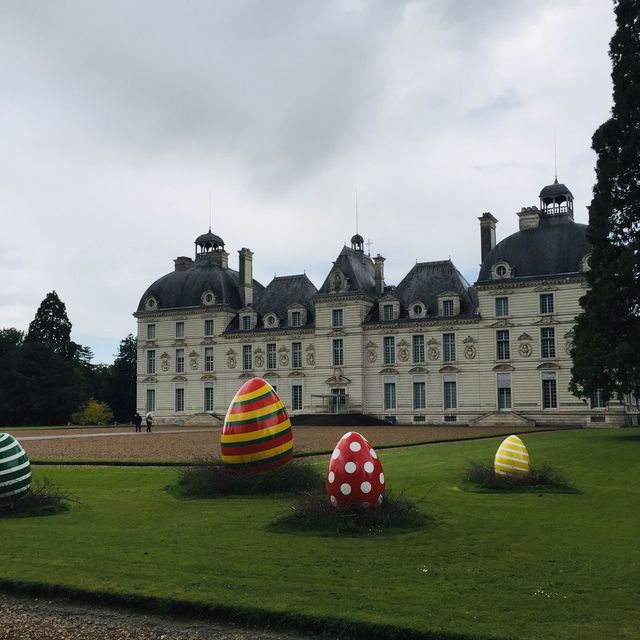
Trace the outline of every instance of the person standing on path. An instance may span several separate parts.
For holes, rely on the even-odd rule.
[[[134,417],[135,431],[137,432],[141,432],[142,417],[140,415],[137,411]]]
[[[146,417],[146,432],[152,432],[152,426],[153,418],[151,413],[148,413]]]

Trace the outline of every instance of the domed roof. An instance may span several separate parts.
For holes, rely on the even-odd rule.
[[[351,239],[351,243],[354,244],[362,244],[364,243],[364,239],[360,234],[356,233]]]
[[[586,225],[577,223],[568,215],[558,215],[550,216],[540,215],[539,227],[521,230],[509,236],[496,245],[483,261],[477,281],[491,281],[491,272],[494,265],[502,260],[513,268],[513,278],[524,278],[557,275],[580,272],[582,268],[582,258],[591,251],[591,246],[586,237]]]
[[[146,300],[150,297],[155,298],[158,310],[199,307],[203,305],[202,298],[206,292],[212,292],[215,297],[215,304],[227,304],[231,307],[237,309],[242,307],[239,289],[239,275],[237,271],[223,267],[214,263],[203,263],[199,261],[187,268],[174,271],[162,277],[149,286],[140,299],[137,311],[144,311]],[[254,280],[253,284],[255,293],[261,292],[264,288],[260,283]]]
[[[573,199],[573,195],[567,186],[559,182],[558,184],[557,177],[553,184],[545,186],[541,191],[539,195],[540,199],[548,198],[552,198],[561,195],[570,195]]]
[[[214,249],[220,248],[224,248],[224,241],[220,237],[212,233],[210,229],[207,233],[201,235],[195,240],[195,244],[204,248],[210,247]]]

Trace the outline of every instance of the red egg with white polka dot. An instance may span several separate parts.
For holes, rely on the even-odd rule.
[[[334,506],[345,508],[358,503],[366,504],[373,507],[382,503],[385,490],[385,481],[381,463],[375,451],[364,437],[356,432],[348,432],[338,442],[331,456],[326,479],[326,488],[331,502]]]

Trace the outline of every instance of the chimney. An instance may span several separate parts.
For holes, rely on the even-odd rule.
[[[243,306],[251,306],[253,303],[253,296],[252,259],[253,253],[247,248],[243,248],[239,250],[239,279],[241,302]]]
[[[540,215],[540,211],[535,205],[530,207],[522,207],[521,211],[517,214],[519,218],[519,230],[521,231],[527,229],[537,228],[539,225]]]
[[[385,258],[379,254],[374,258],[375,274],[375,288],[379,295],[383,295],[385,286],[384,277],[384,264]]]
[[[489,212],[485,212],[478,218],[480,222],[481,244],[481,262],[483,262],[492,249],[496,246],[496,223],[499,221]]]
[[[189,269],[193,265],[193,261],[190,257],[180,256],[174,260],[175,270],[176,271]]]

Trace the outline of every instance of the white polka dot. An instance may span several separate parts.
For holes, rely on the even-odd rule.
[[[378,457],[374,449],[370,449],[370,453],[372,457],[372,458],[377,459]]]
[[[383,500],[383,495],[381,494],[378,498],[378,504],[382,504]]]
[[[343,483],[340,488],[341,493],[346,496],[350,494],[352,489],[351,490],[351,486],[347,483]]]
[[[352,432],[347,432],[343,437],[343,439],[350,437],[352,434]]]
[[[337,448],[333,451],[332,458],[334,460],[339,458],[340,456],[340,452]]]
[[[328,479],[329,483],[333,483],[335,479],[335,474],[332,470],[328,475]]]
[[[361,449],[361,445],[359,442],[355,441],[351,443],[350,443],[349,447],[351,451],[355,452],[359,452]]]
[[[362,482],[361,487],[360,487],[362,492],[366,494],[367,494],[371,491],[372,487],[372,485],[368,482],[364,481],[366,482]]]
[[[353,462],[350,461],[345,464],[345,471],[350,474],[355,472],[357,468],[357,465]]]
[[[333,506],[337,506],[337,500],[334,496],[330,496],[330,501]]]
[[[379,478],[380,484],[384,484],[385,480],[384,475],[384,473],[380,473]]]
[[[367,461],[364,466],[364,468],[365,472],[370,473],[372,473],[374,470],[374,466],[372,462],[368,461]]]

